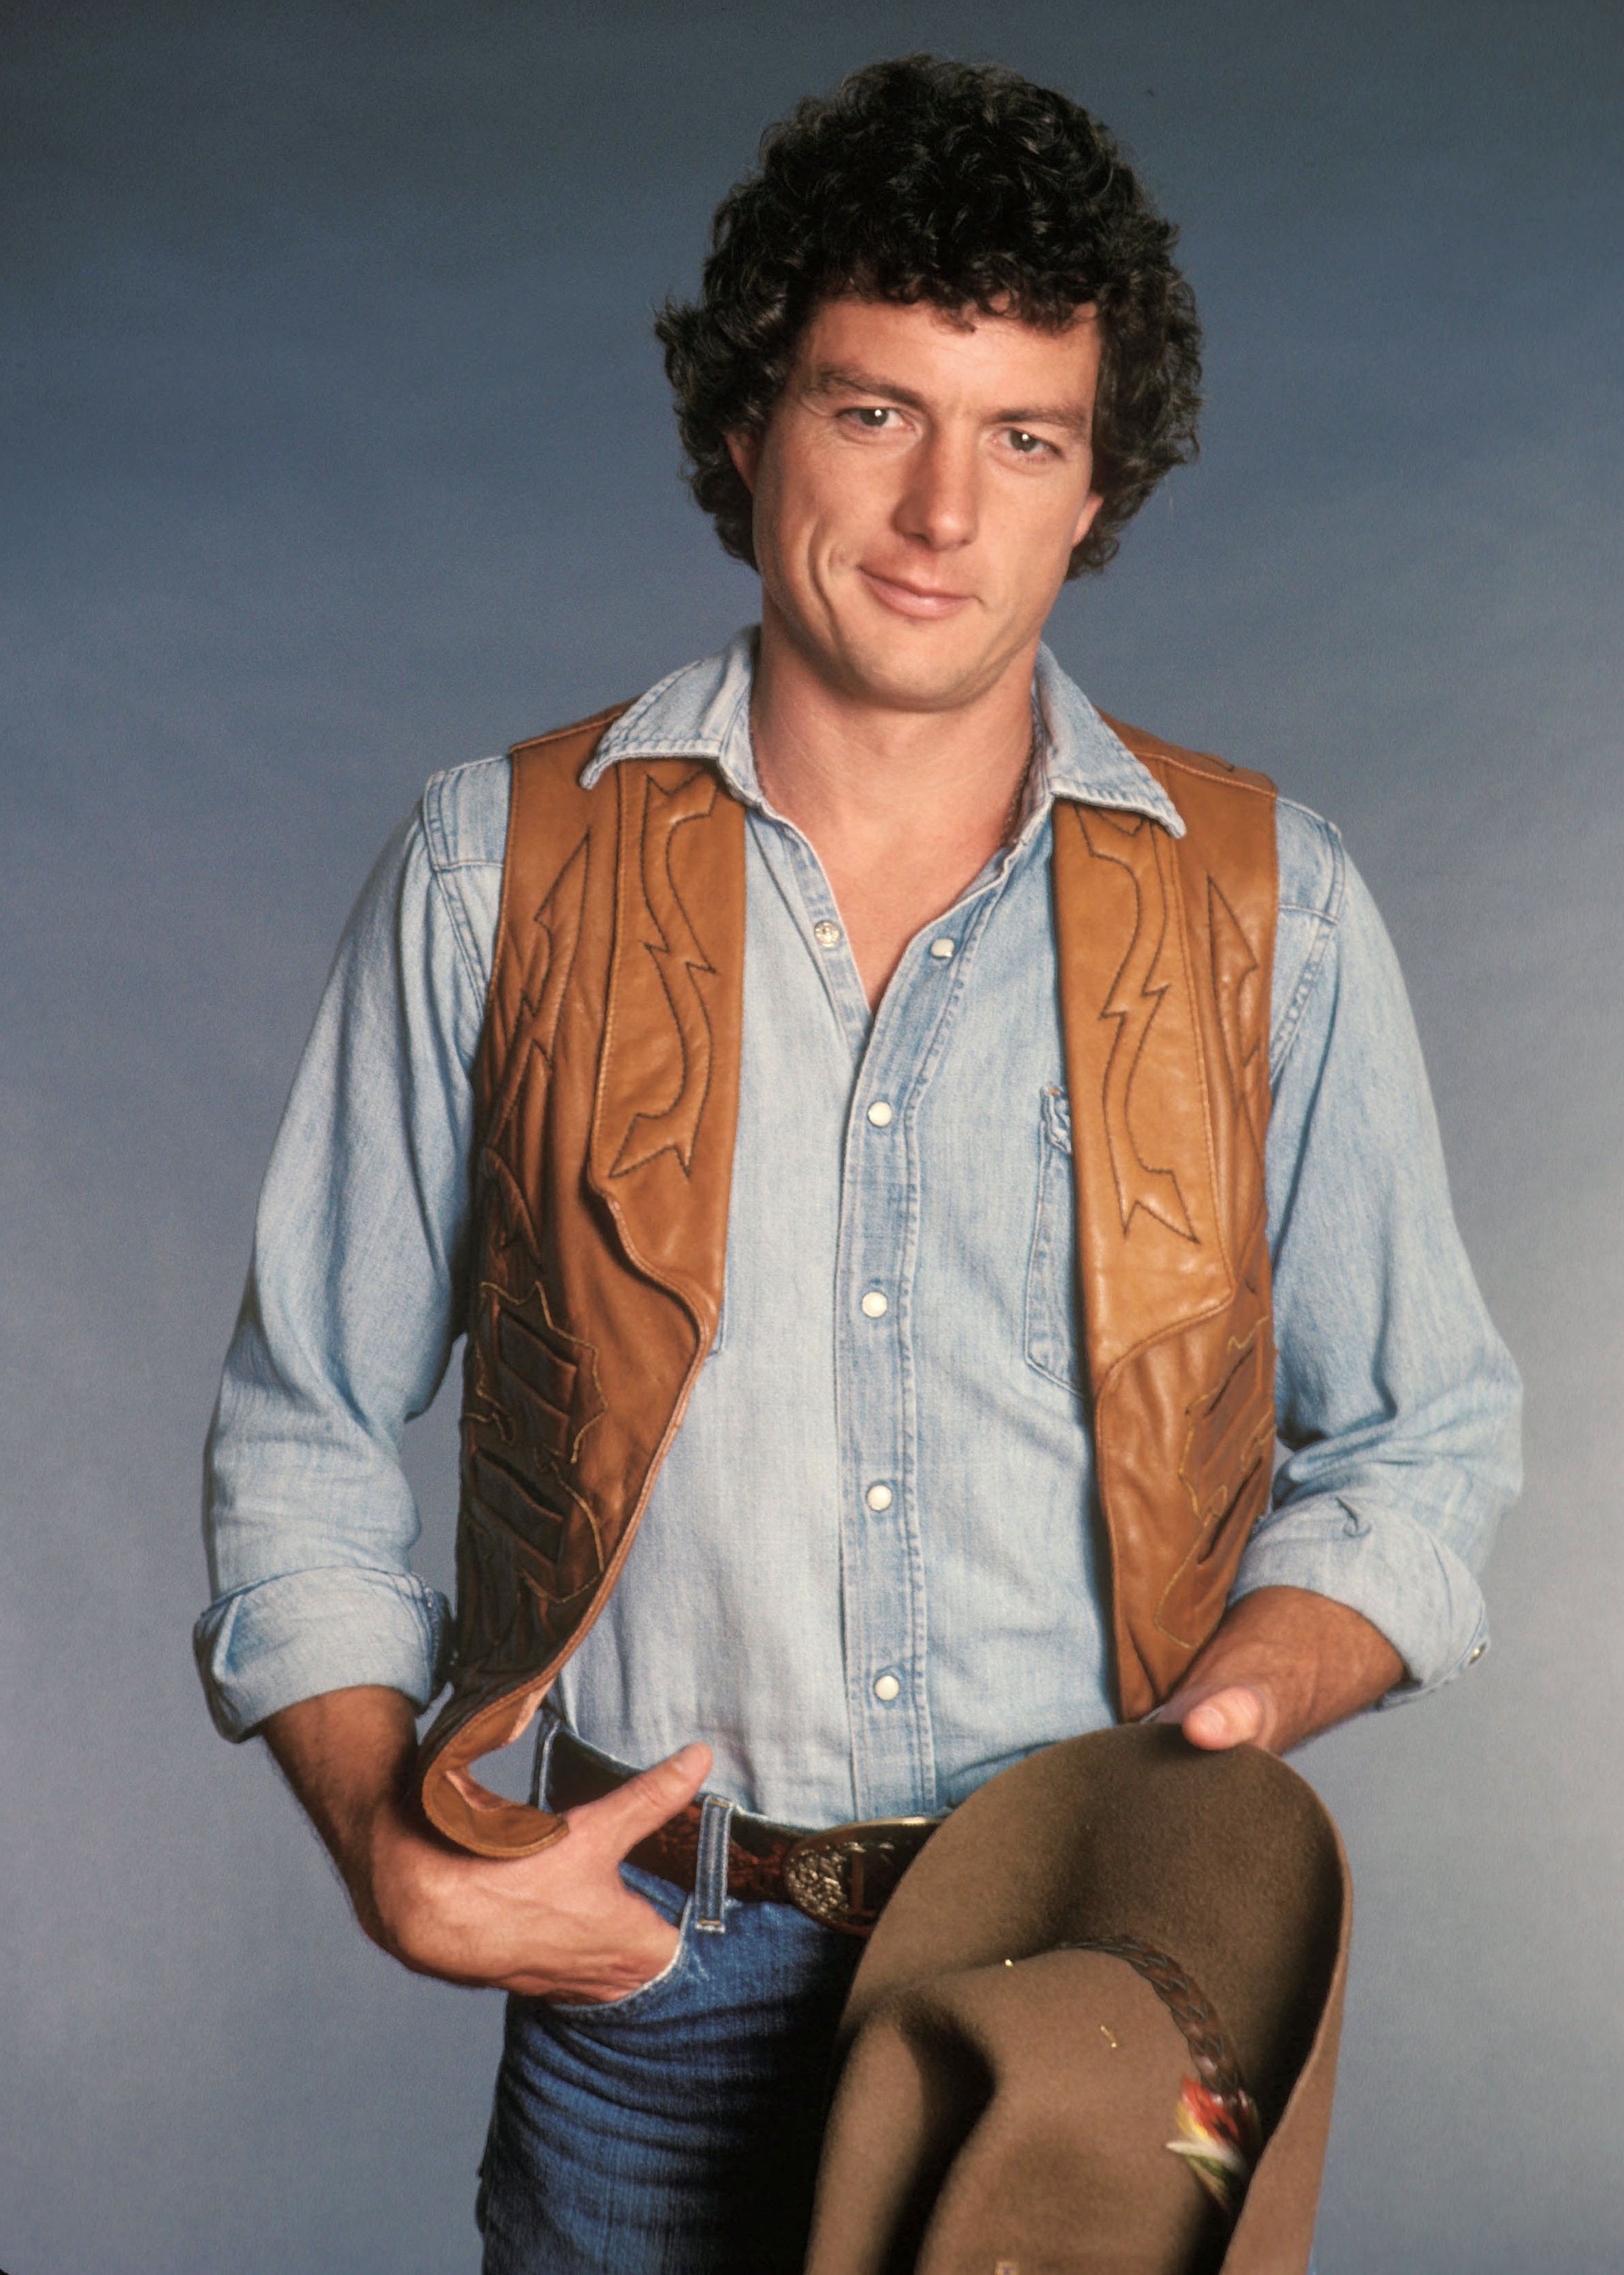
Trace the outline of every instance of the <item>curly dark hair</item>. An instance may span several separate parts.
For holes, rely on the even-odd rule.
[[[725,550],[754,567],[751,495],[728,453],[728,434],[762,428],[789,374],[801,334],[821,301],[845,294],[958,312],[1009,313],[1041,329],[1061,329],[1084,302],[1095,304],[1103,339],[1093,439],[1101,510],[1072,556],[1067,575],[1103,567],[1117,550],[1120,533],[1167,471],[1196,456],[1201,336],[1192,293],[1170,258],[1177,232],[1153,210],[1107,132],[1078,105],[1005,69],[914,56],[879,63],[850,75],[830,97],[808,97],[762,137],[758,170],[737,184],[717,208],[698,301],[667,303],[656,319],[695,499],[713,517]]]

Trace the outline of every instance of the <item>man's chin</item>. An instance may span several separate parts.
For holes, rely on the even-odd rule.
[[[844,648],[841,659],[844,691],[850,698],[884,708],[945,714],[965,708],[986,694],[1017,661],[1017,650],[991,651],[948,641],[866,641]]]

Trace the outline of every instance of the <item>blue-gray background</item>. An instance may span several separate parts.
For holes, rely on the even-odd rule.
[[[1210,332],[1205,456],[1149,508],[1112,571],[1063,597],[1052,631],[1062,660],[1110,709],[1264,768],[1342,823],[1399,941],[1432,1069],[1461,1218],[1490,1301],[1530,1379],[1530,1486],[1491,1574],[1496,1651],[1448,1695],[1322,1741],[1304,1759],[1342,1821],[1359,1883],[1358,1945],[1321,2237],[1325,2275],[1586,2275],[1623,2264],[1620,1920],[1620,1045],[1619,15],[1614,0],[1103,0],[1080,4],[517,4],[47,0],[0,6],[4,242],[0,1206],[4,1586],[0,1594],[0,2263],[14,2275],[441,2275],[477,2263],[469,2206],[500,2022],[497,1999],[412,1981],[368,1947],[258,1747],[230,1752],[209,1732],[186,1644],[204,1584],[196,1519],[199,1447],[245,1264],[255,1184],[333,941],[377,845],[430,771],[632,692],[753,613],[753,580],[722,560],[682,489],[648,313],[695,276],[705,219],[772,116],[855,64],[916,46],[1004,60],[1074,92],[1114,125],[1174,215]],[[443,1407],[415,1432],[431,1572],[446,1570],[450,1441]]]

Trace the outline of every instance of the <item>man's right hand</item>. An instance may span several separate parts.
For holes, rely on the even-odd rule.
[[[709,1749],[694,1743],[599,1800],[569,1810],[569,1835],[529,1858],[489,1861],[447,1843],[425,1820],[415,1801],[416,1729],[411,1702],[392,1689],[360,1688],[324,1694],[281,1711],[262,1727],[272,1751],[335,1859],[364,1930],[411,1970],[461,1984],[496,1987],[530,1996],[596,2003],[620,1998],[650,1982],[673,1961],[678,1931],[622,1879],[618,1867],[628,1851],[689,1803],[709,1771]]]

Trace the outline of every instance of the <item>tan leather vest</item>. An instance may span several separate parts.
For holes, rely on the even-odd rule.
[[[577,779],[613,712],[516,747],[502,898],[475,1085],[474,1234],[465,1366],[454,1689],[421,1747],[422,1802],[432,1822],[459,1845],[491,1856],[528,1854],[563,1834],[565,1820],[489,1794],[470,1765],[519,1735],[612,1590],[714,1333],[722,1295],[741,1047],[745,891],[745,812],[704,760],[621,760],[588,792]],[[1135,1719],[1167,1694],[1221,1615],[1246,1537],[1268,1500],[1273,1440],[1273,1364],[1264,1176],[1272,960],[1277,903],[1273,793],[1266,781],[1111,722],[1172,798],[1187,828],[1182,840],[1141,815],[1061,802],[1054,811],[1053,893],[1076,1176],[1081,1309],[1106,1531],[1119,1712]]]

